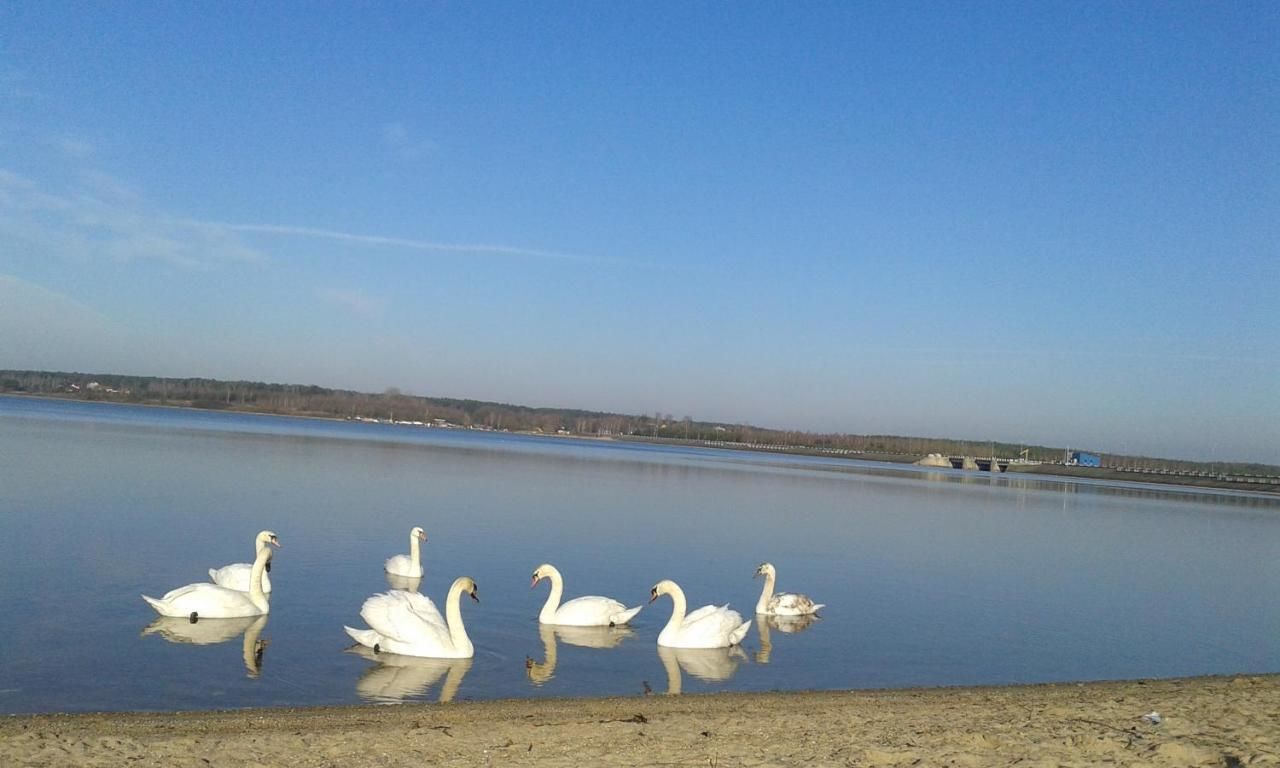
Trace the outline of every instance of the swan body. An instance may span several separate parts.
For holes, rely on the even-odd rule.
[[[460,577],[453,582],[446,599],[446,616],[442,616],[430,599],[418,593],[394,590],[367,598],[359,613],[370,628],[362,630],[344,626],[349,636],[359,644],[380,653],[384,652],[409,656],[439,658],[471,658],[474,654],[474,647],[467,635],[461,618],[460,597],[465,590],[478,603],[477,586],[470,577]]]
[[[390,574],[410,578],[420,578],[424,575],[421,563],[420,543],[427,541],[427,536],[423,528],[414,526],[409,533],[410,551],[409,555],[399,554],[387,559],[383,569]]]
[[[793,593],[774,593],[777,572],[771,563],[763,563],[757,568],[755,576],[764,576],[764,585],[756,607],[756,613],[775,616],[800,616],[814,614],[826,604],[816,603],[806,595]]]
[[[560,603],[563,592],[563,579],[558,569],[549,564],[542,564],[535,569],[532,575],[531,590],[543,579],[550,579],[551,589],[539,615],[540,624],[567,626],[623,626],[644,607],[627,608],[623,603],[611,598],[596,596],[584,596]]]
[[[259,550],[251,571],[250,588],[246,593],[209,583],[195,583],[174,589],[158,599],[143,595],[143,599],[151,605],[160,615],[188,617],[193,621],[204,618],[234,618],[267,614],[271,608],[268,599],[262,588],[262,578],[265,573],[265,566],[271,555],[269,546]]]
[[[658,645],[675,648],[720,648],[737,645],[741,642],[749,630],[750,622],[744,621],[739,613],[730,609],[727,604],[723,606],[706,605],[686,615],[686,598],[680,587],[672,580],[662,580],[651,589],[651,603],[663,594],[670,595],[674,604],[671,618],[658,637]]]
[[[211,581],[217,585],[238,591],[249,592],[252,563],[234,563],[216,569],[212,568],[208,571]],[[255,539],[254,548],[255,553],[268,544],[279,545],[276,535],[271,531],[265,530],[259,533]],[[271,559],[269,555],[262,583],[262,591],[269,594],[272,590],[269,574]]]

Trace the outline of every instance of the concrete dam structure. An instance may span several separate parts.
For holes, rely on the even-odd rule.
[[[959,469],[976,471],[1005,472],[1011,460],[991,457],[949,456],[933,453],[913,463],[918,466]]]

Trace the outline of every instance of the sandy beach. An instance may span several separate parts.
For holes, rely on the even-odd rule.
[[[19,715],[0,720],[0,766],[275,766],[584,766],[609,765],[711,766],[818,765],[845,766],[1088,766],[1104,764],[1175,766],[1280,765],[1280,675],[1075,684],[884,691],[648,696],[604,699],[492,701],[446,704],[148,714]],[[1161,714],[1159,725],[1142,718],[1152,710]]]

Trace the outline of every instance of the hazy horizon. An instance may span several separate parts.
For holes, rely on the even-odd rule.
[[[660,413],[786,429],[994,440],[1208,461],[1280,462],[1280,101],[1279,6],[1021,5],[937,7],[888,3],[734,6],[655,5],[276,7],[90,6],[53,2],[0,8],[7,55],[0,64],[0,367],[285,382],[631,414]]]
[[[1018,444],[996,435],[986,436],[928,434],[852,433],[835,430],[805,430],[786,425],[774,425],[747,420],[736,422],[720,422],[701,418],[696,414],[678,414],[662,412],[662,418],[677,424],[687,416],[693,423],[739,425],[761,430],[783,432],[797,432],[816,435],[882,436],[891,438],[985,443]],[[657,418],[657,413],[635,413],[582,408],[569,404],[564,405],[484,400],[463,395],[422,393],[393,388],[398,395],[431,399],[469,401],[488,403],[501,407],[576,411],[628,418]],[[318,387],[376,397],[385,393],[324,386],[310,382],[278,381],[261,381],[242,379],[228,379],[211,376],[205,377],[164,376],[159,378],[178,380],[197,378],[221,382],[242,382],[272,386]],[[97,376],[148,377],[150,374],[122,373],[102,371],[63,371],[43,370],[38,373],[82,376],[89,378]],[[1031,447],[1094,452],[1106,455],[1119,453],[1104,447],[1089,445],[1060,446],[1027,442],[1023,447]],[[1209,461],[1187,456],[1147,454],[1135,454],[1145,458],[1166,460]],[[1267,463],[1228,457],[1212,461],[1226,463]],[[148,406],[157,404],[147,402],[139,403],[107,399],[100,402]],[[264,411],[264,415],[291,415]],[[0,392],[0,395],[21,394]]]

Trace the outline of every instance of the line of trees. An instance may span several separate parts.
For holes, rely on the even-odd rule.
[[[439,420],[465,427],[515,431],[696,441],[714,444],[735,444],[842,454],[917,457],[930,453],[959,456],[1015,458],[1021,456],[1034,461],[1059,462],[1064,459],[1064,448],[1000,442],[959,440],[944,438],[822,433],[770,429],[749,425],[697,421],[686,415],[677,420],[672,414],[632,415],[570,409],[540,408],[476,400],[413,396],[392,387],[379,394],[331,389],[316,386],[193,378],[175,378],[38,371],[0,370],[0,392],[32,394],[139,404],[153,404],[305,416],[429,422]],[[1240,475],[1280,475],[1280,467],[1256,463],[1204,462],[1111,454],[1104,456],[1104,465],[1162,472],[1207,472]]]

